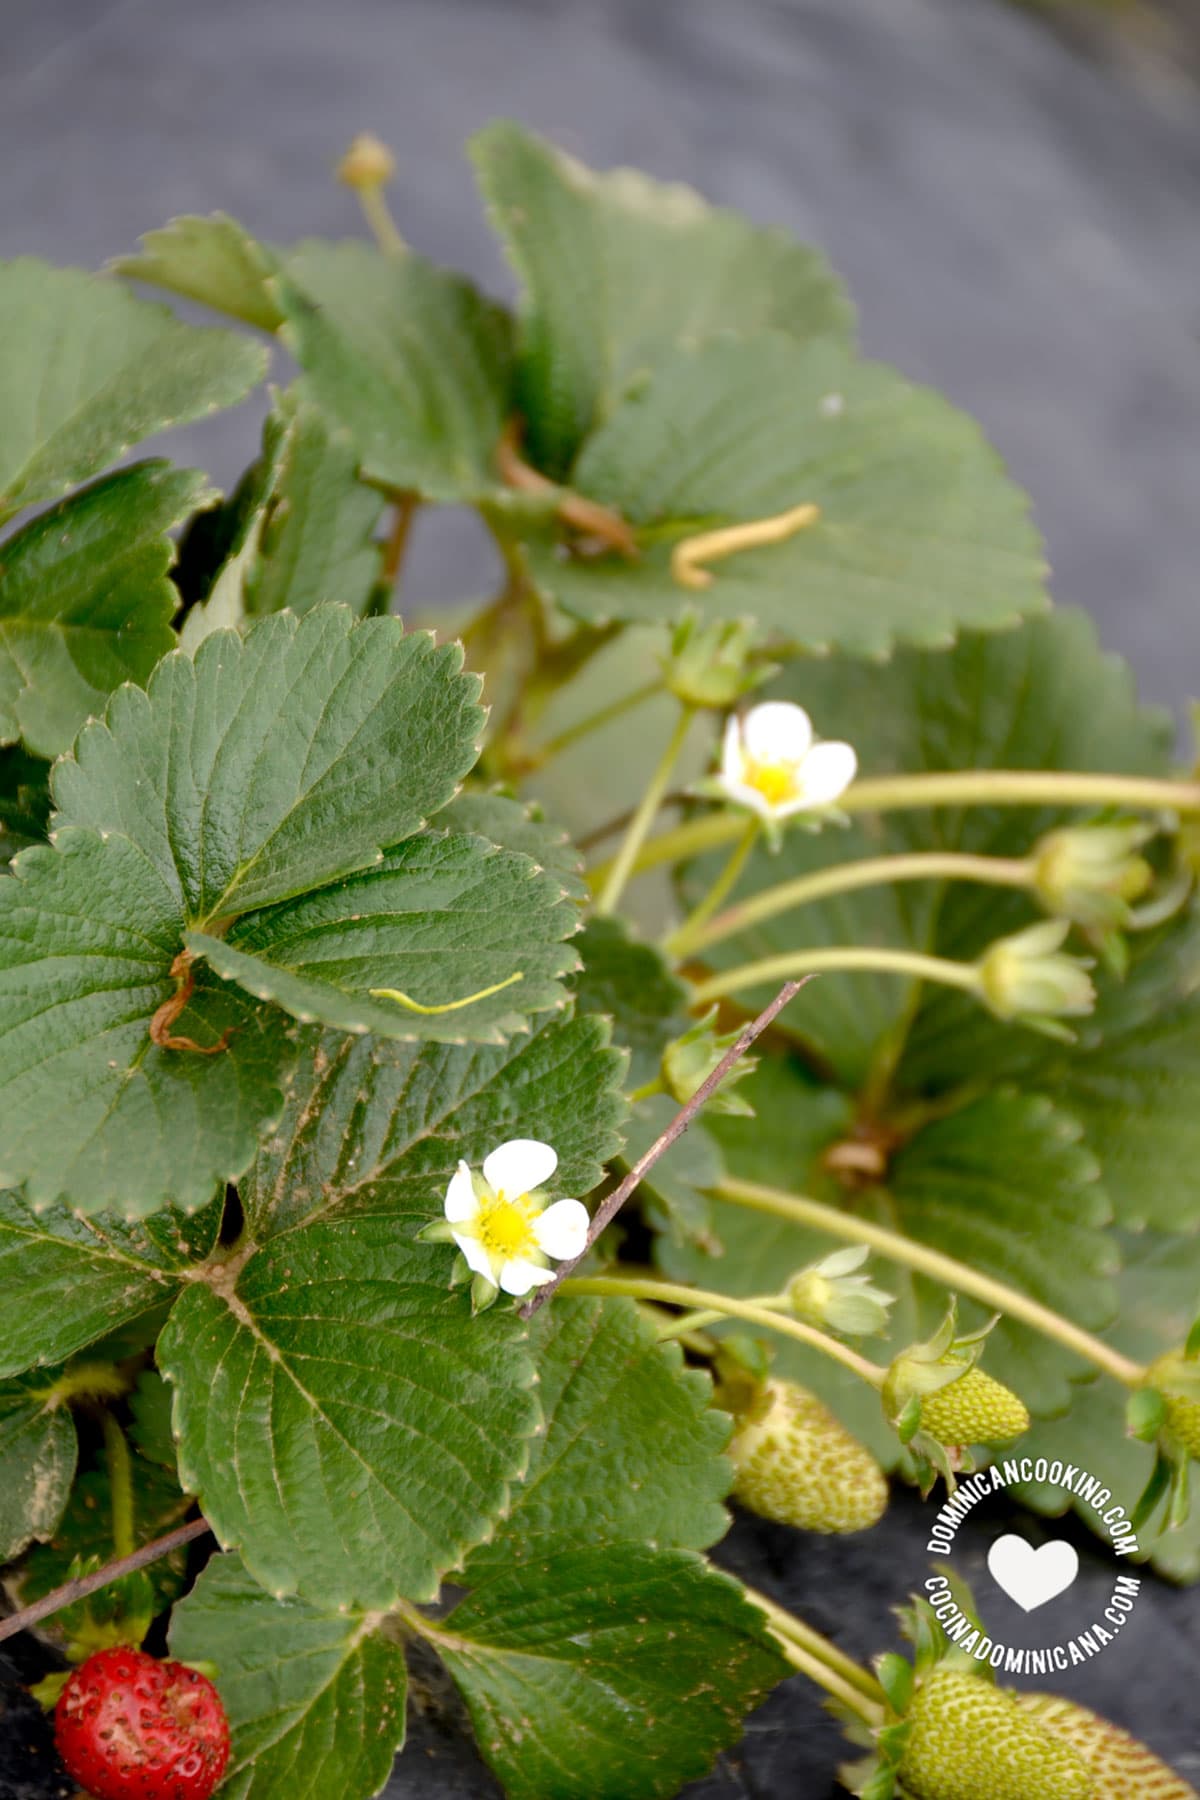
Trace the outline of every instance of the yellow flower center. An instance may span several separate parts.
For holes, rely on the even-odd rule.
[[[509,1200],[500,1192],[482,1203],[476,1222],[476,1235],[489,1256],[500,1261],[537,1257],[540,1252],[531,1226],[541,1210],[528,1194]]]
[[[799,785],[799,771],[795,764],[786,762],[762,762],[747,758],[744,771],[744,779],[747,785],[755,789],[770,806],[778,806],[796,798]]]

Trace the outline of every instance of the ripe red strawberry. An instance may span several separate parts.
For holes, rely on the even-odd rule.
[[[55,1732],[58,1751],[69,1774],[96,1800],[209,1800],[224,1774],[230,1751],[228,1723],[217,1690],[203,1674],[175,1661],[161,1662],[139,1650],[118,1646],[93,1654],[73,1672],[56,1705]]]

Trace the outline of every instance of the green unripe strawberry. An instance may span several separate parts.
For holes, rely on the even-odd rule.
[[[1028,1718],[1013,1695],[978,1677],[941,1666],[932,1670],[917,1689],[907,1715],[912,1724],[899,1769],[905,1787],[918,1800],[1095,1800],[1095,1787],[1089,1770],[1073,1748]]]
[[[1030,1427],[1030,1416],[1024,1404],[1017,1395],[978,1367],[972,1367],[953,1382],[922,1397],[921,1427],[944,1445],[993,1444],[1005,1443],[1020,1436]]]
[[[1200,1398],[1169,1391],[1184,1369],[1194,1381],[1198,1363],[1186,1360],[1175,1350],[1158,1358],[1147,1370],[1144,1385],[1162,1390],[1165,1403],[1167,1427],[1194,1459],[1200,1459]]]
[[[1029,1718],[1075,1750],[1091,1772],[1095,1783],[1093,1800],[1200,1800],[1195,1789],[1162,1762],[1138,1739],[1082,1706],[1051,1695],[1022,1694],[1018,1702]]]
[[[817,1397],[793,1382],[772,1378],[764,1384],[750,1410],[742,1416],[728,1452],[735,1466],[734,1496],[755,1513],[809,1531],[829,1534],[856,1532],[874,1526],[885,1510],[889,1493],[886,1478],[874,1458]]]

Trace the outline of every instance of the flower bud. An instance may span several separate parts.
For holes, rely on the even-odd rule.
[[[662,662],[666,688],[688,706],[725,711],[777,671],[777,666],[757,658],[753,646],[753,628],[743,622],[720,622],[702,626],[694,615],[687,615],[675,629],[669,654]]]
[[[345,186],[358,190],[385,186],[395,174],[395,159],[388,146],[371,133],[360,133],[355,137],[337,167],[338,178]]]
[[[1053,832],[1042,838],[1034,850],[1034,886],[1047,912],[1093,930],[1111,930],[1128,924],[1131,903],[1145,895],[1154,878],[1150,864],[1136,852],[1153,834],[1153,827],[1140,823],[1072,827]]]
[[[661,1057],[661,1074],[666,1091],[681,1105],[687,1104],[736,1041],[739,1033],[719,1034],[714,1027],[718,1009],[715,1003],[707,1014],[682,1035],[668,1044]],[[757,1067],[757,1059],[743,1056],[707,1103],[708,1112],[747,1117],[754,1117],[754,1109],[746,1099],[733,1090]]]
[[[786,1289],[796,1316],[811,1324],[851,1336],[865,1336],[885,1332],[888,1324],[888,1309],[894,1302],[894,1296],[874,1286],[867,1274],[857,1273],[869,1253],[866,1246],[852,1246],[838,1251],[800,1271],[789,1280]]]
[[[1041,922],[993,943],[976,964],[983,998],[992,1011],[1001,1019],[1021,1021],[1054,1036],[1069,1035],[1057,1021],[1066,1016],[1080,1016],[1092,1012],[1096,993],[1087,971],[1090,964],[1061,951],[1070,926],[1066,918]]]

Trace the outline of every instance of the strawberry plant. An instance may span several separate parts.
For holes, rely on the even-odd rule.
[[[484,201],[517,278],[506,305],[408,247],[387,208],[384,147],[361,139],[342,165],[376,239],[274,245],[223,216],[176,219],[105,274],[0,263],[0,1537],[12,1631],[34,1625],[81,1670],[47,1687],[66,1749],[99,1658],[133,1669],[143,1639],[210,1673],[229,1727],[224,1791],[243,1800],[376,1794],[403,1743],[409,1647],[441,1659],[485,1758],[513,1800],[668,1798],[708,1769],[772,1686],[796,1670],[826,1692],[866,1756],[844,1779],[873,1800],[1038,1800],[1053,1793],[1192,1791],[1116,1727],[1048,1696],[1018,1698],[930,1646],[869,1669],[709,1560],[735,1500],[805,1532],[869,1530],[896,1480],[931,1489],[1009,1449],[1080,1465],[1112,1491],[1158,1570],[1183,1581],[1200,1574],[1187,1468],[1200,1451],[1200,1002],[1196,1001],[1200,778],[1173,765],[1173,732],[1077,613],[1053,610],[1026,499],[969,418],[856,350],[851,304],[818,252],[630,171],[595,175],[515,125],[492,125],[471,146]],[[403,587],[407,544],[438,507],[472,509],[496,545],[496,597],[425,618]],[[262,438],[233,493],[131,446],[249,396],[275,370]],[[146,287],[202,304],[223,322],[187,324]],[[1069,1497],[1032,1481],[1024,1499],[1051,1513]],[[66,1760],[78,1780],[107,1780],[76,1746]],[[220,1730],[203,1780],[225,1768]]]

